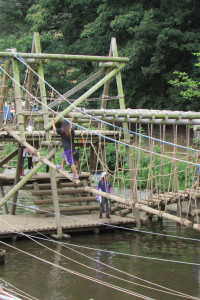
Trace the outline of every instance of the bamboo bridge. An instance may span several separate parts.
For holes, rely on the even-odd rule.
[[[40,37],[38,33],[34,33],[31,53],[18,53],[16,49],[9,49],[5,52],[0,52],[1,61],[0,136],[0,149],[1,153],[0,164],[1,171],[0,176],[0,206],[3,210],[0,217],[1,222],[0,237],[30,232],[42,232],[54,234],[58,239],[74,231],[92,230],[97,233],[101,228],[108,229],[113,225],[134,226],[140,227],[142,222],[147,222],[152,216],[156,216],[160,220],[164,218],[200,231],[199,216],[199,211],[200,192],[193,188],[197,178],[196,171],[198,164],[199,153],[191,144],[191,134],[193,134],[195,142],[198,142],[200,126],[200,113],[196,112],[164,111],[140,109],[126,109],[121,74],[123,68],[130,59],[118,56],[116,39],[112,38],[108,56],[93,56],[54,54],[41,53]],[[45,81],[45,65],[53,60],[68,61],[79,63],[88,61],[99,64],[100,70],[61,96],[52,86]],[[58,169],[57,164],[58,158],[61,154],[61,144],[60,137],[52,130],[53,118],[57,125],[65,119],[78,127],[75,133],[76,147],[80,148],[82,169],[79,179],[72,178],[69,171]],[[113,187],[118,189],[117,194],[108,194],[96,189],[97,181],[93,182],[103,170],[109,173]],[[20,204],[18,195],[20,190],[28,190],[33,198],[32,214],[17,214],[16,208]],[[25,176],[20,175],[24,147],[37,156],[38,162]],[[99,205],[96,199],[96,195],[104,196],[110,200],[112,213],[111,220],[99,220]],[[88,109],[81,105],[90,100],[91,95],[103,88],[100,98],[96,99],[97,103],[101,103],[100,108]],[[114,77],[117,84],[116,97],[109,96],[109,88]],[[185,145],[179,146],[178,141],[180,127],[185,129]],[[172,126],[173,134],[172,141],[167,142],[167,126]],[[111,109],[107,108],[109,101],[117,101],[118,109]],[[25,70],[24,83],[20,77],[20,68],[21,64]],[[154,127],[158,127],[159,137],[154,137]],[[169,205],[176,205],[176,216],[172,211]],[[81,96],[75,96],[81,89],[85,90]],[[10,114],[10,106],[14,106],[14,115]],[[15,173],[9,173],[7,168],[14,168]],[[49,172],[44,172],[44,165],[48,166]],[[12,89],[9,85],[10,79],[14,85]],[[69,99],[72,95],[77,98],[73,101]],[[127,190],[131,191],[129,196],[125,195]],[[145,134],[142,125],[147,129]],[[193,133],[190,132],[193,124]],[[182,209],[185,204],[187,209]]]

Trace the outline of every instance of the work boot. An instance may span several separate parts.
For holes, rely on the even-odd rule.
[[[99,218],[102,218],[102,214],[101,212]]]
[[[111,218],[108,213],[106,216],[107,219],[111,219]]]

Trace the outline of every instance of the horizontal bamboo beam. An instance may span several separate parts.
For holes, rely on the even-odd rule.
[[[79,197],[75,198],[67,198],[63,199],[63,198],[58,199],[58,202],[61,203],[65,203],[82,202],[91,202],[96,201],[96,197]],[[53,199],[45,199],[41,200],[34,200],[34,204],[36,205],[53,204]]]
[[[99,56],[79,55],[60,54],[40,53],[19,53],[18,57],[24,58],[25,59],[29,58],[34,59],[42,59],[59,60],[64,61],[68,60],[73,61],[82,61],[101,62],[122,62],[124,63],[129,62],[129,58],[125,57],[119,57]],[[10,52],[0,52],[0,57],[2,58],[6,57],[10,58],[14,58],[16,57],[16,53]]]
[[[60,211],[61,213],[64,212],[73,212],[91,210],[97,210],[99,209],[99,205],[89,205],[91,206],[87,205],[89,206],[82,206],[66,207],[60,207]],[[41,209],[36,209],[35,213],[36,212],[38,214],[49,213],[47,212],[53,213],[54,211],[54,209],[53,208],[50,208],[46,209],[43,210]]]
[[[77,188],[75,189],[59,189],[57,190],[58,194],[64,194],[62,195],[71,194],[82,193],[86,193],[85,189],[83,188]],[[37,196],[51,195],[52,193],[52,191],[50,190],[33,190],[32,193],[32,195]]]
[[[58,188],[65,187],[77,187],[77,185],[75,183],[71,182],[67,182],[59,183],[59,180],[57,180],[57,186]],[[47,188],[51,189],[51,183],[39,183],[38,186],[39,189],[49,189]],[[33,188],[33,184],[26,184],[23,189],[26,190],[34,189]]]
[[[125,199],[121,197],[117,196],[114,195],[109,193],[105,193],[94,188],[90,187],[85,187],[85,190],[96,195],[100,195],[107,198],[126,205],[131,205],[129,206],[134,207],[140,210],[142,210],[158,216],[161,218],[165,218],[176,222],[183,225],[190,227],[192,227],[192,222],[183,218],[182,218],[175,216],[174,216],[163,211],[159,211],[150,207],[138,203],[134,203],[129,199]]]
[[[121,109],[123,110],[115,109],[85,109],[84,108],[83,113],[88,114],[94,116],[100,115],[107,116],[115,116],[116,118],[120,117],[135,118],[143,119],[147,118],[148,120],[149,118],[156,119],[185,119],[200,119],[200,112],[193,112],[173,111],[168,111],[162,110],[164,111],[140,109],[139,110],[135,109]],[[76,115],[76,112],[73,114]]]
[[[122,133],[118,131],[115,132],[111,130],[90,130],[90,132],[87,131],[89,130],[75,130],[75,138],[78,138],[78,136],[81,140],[83,137],[87,137],[88,135],[92,136],[103,135],[109,136],[118,135],[123,135],[123,131]],[[25,131],[25,136],[28,137],[33,137],[38,136],[42,137],[45,135],[45,131],[41,131],[41,130],[39,131],[34,131],[28,132],[30,131]],[[9,131],[4,131],[0,132],[0,137],[4,136],[3,137],[3,138],[9,136]],[[52,137],[59,136],[52,131],[50,133]],[[16,134],[19,135],[19,131],[15,131]],[[11,136],[13,136],[12,133]],[[52,142],[51,140],[50,144]]]

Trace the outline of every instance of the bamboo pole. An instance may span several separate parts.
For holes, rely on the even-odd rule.
[[[84,193],[85,193],[85,189],[82,187],[83,188],[71,189],[58,189],[58,194],[64,194],[62,195],[69,194]],[[42,196],[47,195],[51,195],[51,190],[39,190],[37,191],[33,191],[32,194],[34,195],[38,195]]]
[[[41,161],[37,163],[37,165],[26,175],[11,189],[0,201],[0,207],[2,207],[6,202],[7,201],[21,188],[25,185],[30,178],[40,169],[44,162],[43,162],[41,158]],[[55,150],[53,149],[54,150],[50,151],[46,157],[46,160],[51,157],[55,154]]]
[[[98,56],[78,55],[60,54],[40,53],[19,53],[21,54],[17,54],[17,56],[19,56],[25,59],[30,58],[35,59],[39,59],[44,60],[42,59],[59,60],[64,61],[68,60],[73,61],[79,61],[102,62],[114,62],[125,63],[129,62],[129,58],[125,57],[118,57]],[[13,58],[16,56],[16,54],[8,52],[0,52],[0,57],[2,58],[4,57]],[[39,33],[34,33],[37,34]]]
[[[2,184],[0,186],[0,200],[4,197],[5,193],[4,195],[4,190]],[[7,203],[5,203],[4,206],[4,214],[8,214],[8,210]]]
[[[16,171],[14,183],[15,186],[20,180],[21,166],[21,165],[23,153],[23,146],[22,148],[19,144],[18,153],[18,155]],[[15,215],[16,211],[16,206],[18,195],[18,190],[13,196],[10,212],[11,215]]]
[[[59,201],[59,203],[65,203],[82,202],[96,202],[96,197],[80,197],[74,198],[70,197],[72,198],[67,198],[63,199],[63,198],[58,199]],[[45,200],[34,200],[34,204],[37,205],[52,204],[53,202],[53,200],[51,199],[47,199],[49,200],[43,199]]]
[[[60,212],[72,212],[93,210],[97,210],[99,209],[99,205],[87,205],[85,206],[79,206],[69,207],[71,206],[67,207],[62,207],[60,208]],[[54,212],[53,208],[47,208],[43,209],[37,209],[36,212],[38,214],[49,213],[47,212],[52,213]]]
[[[1,90],[0,107],[0,128],[2,128],[3,120],[4,109],[6,96],[7,91],[8,87],[7,85],[8,83],[8,75],[6,73],[10,72],[9,71],[10,65],[10,61],[11,63],[10,59],[8,60],[6,60],[4,69],[5,71],[5,73],[3,75]]]
[[[62,187],[76,187],[77,185],[75,183],[71,182],[64,182],[59,183],[59,180],[56,180],[57,184],[57,187],[61,188]],[[43,190],[48,189],[52,188],[51,187],[51,183],[39,183],[38,186],[40,190],[43,189]],[[24,187],[24,189],[30,190],[31,189],[32,191],[33,187],[33,184],[26,184]]]
[[[182,225],[184,225],[188,227],[192,227],[192,222],[183,218],[171,215],[163,211],[159,211],[148,206],[137,203],[135,203],[135,207],[140,210],[142,210],[158,216],[161,218],[163,218],[171,220],[176,222]],[[100,195],[107,198],[123,204],[133,206],[133,201],[132,201],[129,199],[125,199],[121,197],[113,195],[113,194],[103,192],[91,187],[85,187],[85,190],[96,195]]]
[[[178,121],[186,119],[200,119],[200,113],[196,112],[189,112],[191,113],[180,111],[175,112],[173,111],[164,111],[152,110],[142,109],[138,110],[132,109],[125,109],[125,108],[121,110],[117,109],[105,109],[107,110],[100,109],[102,110],[96,109],[85,109],[84,112],[90,115],[96,116],[98,115],[111,116],[115,116],[116,118],[125,117],[129,118],[129,119],[133,118],[144,119],[158,119],[167,120],[171,119],[174,120],[174,119]]]
[[[20,74],[19,69],[18,62],[16,59],[12,59],[13,72],[14,82],[15,102],[15,106],[16,114],[18,115],[17,119],[19,128],[20,138],[25,139],[24,119],[23,115],[22,114],[23,109],[22,106],[21,94],[20,79]],[[21,165],[22,158],[23,152],[23,148],[19,146],[18,153],[17,165],[16,170],[14,185],[15,185],[20,181]],[[16,192],[13,196],[11,208],[11,214],[14,215],[16,211],[16,206],[18,195],[18,191],[16,191]],[[11,51],[16,54],[16,49],[12,49]]]
[[[131,148],[127,146],[126,147],[126,151],[129,168],[130,178],[130,186],[132,197],[132,198],[136,204],[138,202],[137,189],[136,172],[134,169],[134,163],[133,158],[131,154]],[[122,82],[121,73],[122,72],[118,72],[116,75],[116,79],[120,108],[121,110],[125,109],[125,102]],[[118,57],[118,51],[117,47],[116,38],[112,38],[111,40],[111,44],[112,52],[114,57]],[[128,131],[128,123],[123,123],[123,129],[125,129],[125,136],[127,143],[130,143],[130,135]],[[141,228],[141,225],[139,211],[136,207],[136,209],[134,209],[134,213],[138,228]]]
[[[82,115],[81,119],[74,115],[73,119],[67,115],[66,118],[70,121],[77,124],[85,123],[89,121],[93,123],[98,123],[100,119],[101,120],[106,122],[111,123],[115,122],[117,124],[124,123],[143,124],[147,124],[161,125],[159,124],[166,125],[175,125],[173,124],[182,125],[195,125],[200,124],[200,119],[190,119],[180,120],[178,121],[174,119],[170,120],[158,119],[157,120],[153,119],[143,119],[131,118],[121,117],[117,118],[113,116],[109,116],[103,117],[105,116],[99,115],[95,116],[95,119],[91,119],[91,117]],[[45,121],[41,118],[35,118],[35,121],[38,122],[42,123]]]

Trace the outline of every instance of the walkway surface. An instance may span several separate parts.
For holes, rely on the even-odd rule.
[[[36,234],[42,233],[51,234],[56,232],[55,217],[41,217],[37,215],[29,214],[23,215],[0,215],[0,238],[17,235],[21,233],[19,232]],[[86,231],[93,231],[98,228],[98,229],[105,228],[109,229],[113,229],[112,225],[122,226],[126,226],[130,227],[135,225],[135,220],[130,218],[111,215],[111,219],[106,219],[103,215],[103,219],[99,219],[99,214],[95,213],[96,214],[69,215],[71,216],[66,215],[61,217],[61,222],[64,234],[65,233],[79,232]]]

